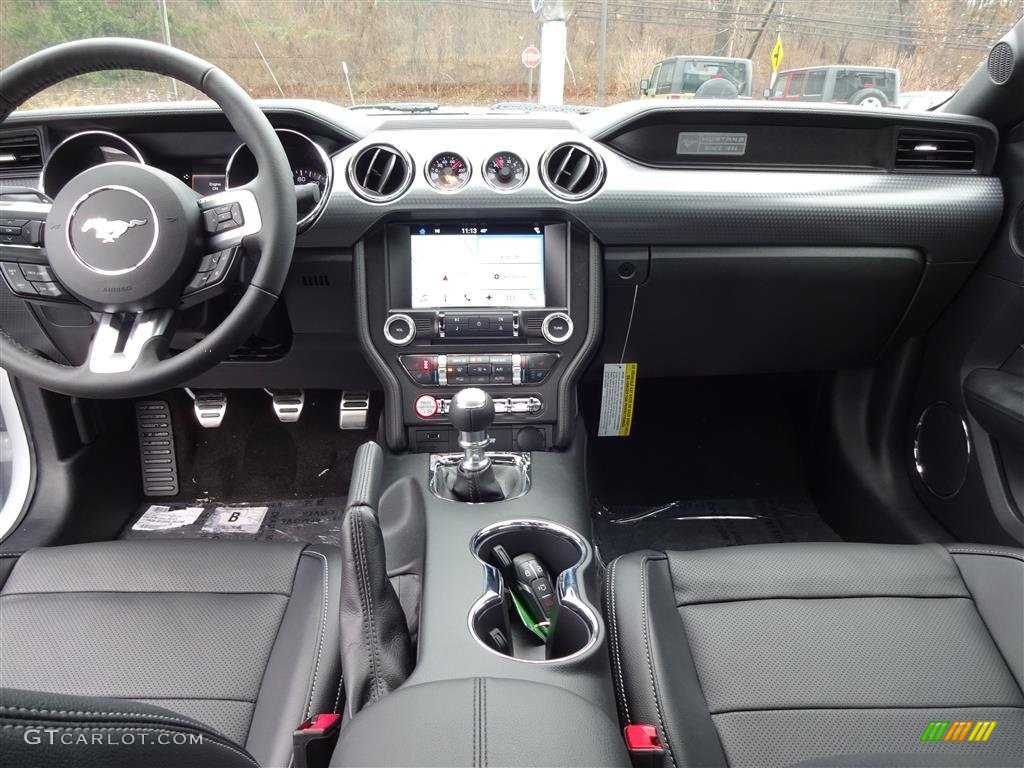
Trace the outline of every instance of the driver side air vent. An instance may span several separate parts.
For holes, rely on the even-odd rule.
[[[39,136],[34,133],[24,133],[0,137],[0,173],[15,175],[28,175],[41,169],[42,165],[41,149]]]
[[[411,158],[395,148],[384,144],[375,144],[362,149],[349,164],[348,172],[349,180],[355,192],[368,201],[381,203],[393,200],[405,192],[412,180],[413,168]]]
[[[599,157],[589,148],[579,144],[568,143],[557,146],[548,152],[541,162],[541,175],[544,182],[551,192],[565,199],[578,200],[587,197],[595,192],[604,179],[604,167]]]
[[[974,139],[969,137],[944,135],[931,135],[920,133],[903,133],[898,136],[894,166],[895,170],[920,171],[972,172],[976,169],[976,149]]]

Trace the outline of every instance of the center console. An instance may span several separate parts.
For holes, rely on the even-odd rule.
[[[355,262],[361,344],[386,388],[385,427],[388,446],[394,450],[437,453],[458,449],[450,415],[452,395],[466,387],[484,387],[494,402],[493,450],[542,451],[569,445],[576,414],[575,388],[587,358],[593,353],[600,333],[600,250],[586,233],[566,222],[535,221],[415,222],[394,223],[366,238],[356,249]]]

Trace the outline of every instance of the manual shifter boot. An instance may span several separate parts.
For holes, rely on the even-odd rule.
[[[481,469],[469,470],[460,465],[455,473],[452,488],[452,492],[455,498],[461,501],[473,503],[491,502],[504,500],[505,494],[496,477],[493,464],[489,463]]]

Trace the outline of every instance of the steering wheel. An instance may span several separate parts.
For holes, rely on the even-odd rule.
[[[67,183],[51,203],[0,200],[1,218],[40,219],[45,213],[44,247],[51,272],[69,294],[99,316],[85,362],[77,366],[56,363],[19,344],[0,327],[0,362],[11,374],[62,394],[96,398],[136,397],[179,386],[226,358],[259,326],[279,296],[290,266],[296,231],[296,208],[293,178],[285,152],[269,121],[251,98],[229,76],[206,61],[171,47],[136,39],[104,38],[61,44],[29,56],[0,72],[0,124],[30,96],[70,77],[103,70],[130,69],[171,76],[206,94],[222,109],[231,126],[255,155],[260,173],[249,184],[202,198],[178,178],[151,166],[115,161],[88,168]],[[223,321],[199,343],[174,355],[167,354],[178,311],[226,291],[238,269],[242,249],[260,258],[244,294]]]

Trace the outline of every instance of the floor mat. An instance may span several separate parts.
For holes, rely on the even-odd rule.
[[[595,532],[599,556],[606,563],[622,554],[642,549],[671,550],[688,550],[762,543],[818,541],[836,541],[841,540],[817,513],[813,503],[798,501],[790,502],[755,499],[675,501],[650,507],[597,505],[595,511]]]
[[[177,447],[180,494],[167,501],[153,499],[152,503],[188,502],[198,498],[227,502],[243,502],[255,499],[302,499],[333,498],[347,493],[355,451],[365,442],[374,438],[373,430],[342,431],[338,427],[338,391],[307,390],[305,406],[299,423],[280,423],[272,412],[271,399],[263,390],[229,390],[227,413],[221,427],[206,430],[197,424],[193,414],[193,402],[180,390],[158,396],[170,403]],[[376,424],[376,410],[371,410],[369,424]]]
[[[212,501],[147,503],[143,505],[120,535],[123,539],[166,538],[186,539],[203,538],[250,540],[282,540],[308,543],[337,544],[342,516],[345,509],[345,497],[332,498],[226,503]],[[150,523],[159,525],[174,520],[195,519],[189,524],[150,530],[138,529]]]

